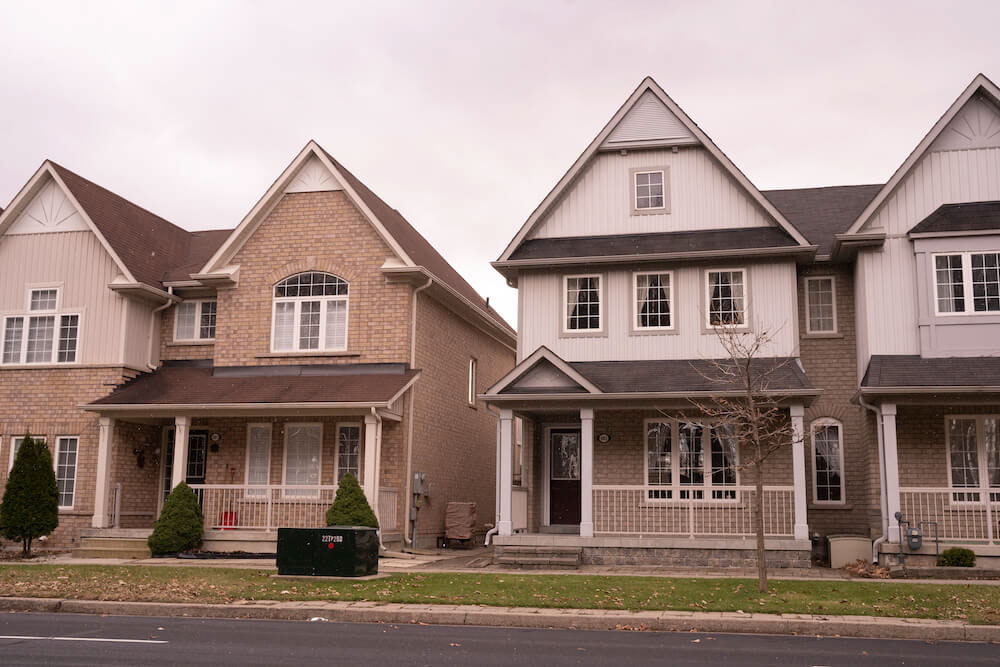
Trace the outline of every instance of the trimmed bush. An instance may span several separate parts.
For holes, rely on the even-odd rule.
[[[32,541],[36,538],[48,535],[58,527],[58,492],[51,454],[45,443],[26,435],[19,448],[7,481],[0,512],[0,533],[8,539],[22,542],[22,555],[30,555]]]
[[[200,546],[203,538],[204,518],[198,499],[193,490],[186,483],[182,482],[171,491],[164,504],[160,516],[155,523],[153,532],[148,539],[149,548],[153,554],[170,554],[194,549]]]
[[[355,477],[347,473],[340,481],[333,505],[328,510],[326,516],[326,522],[328,526],[359,526],[379,528],[378,520]]]
[[[937,566],[948,567],[974,567],[976,560],[974,552],[968,548],[953,547],[941,552],[937,561]]]

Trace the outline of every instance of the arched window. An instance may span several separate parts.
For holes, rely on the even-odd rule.
[[[844,486],[843,473],[844,469],[843,428],[839,421],[829,418],[820,418],[811,423],[811,432],[813,463],[813,501],[819,503],[844,503]]]
[[[273,297],[272,330],[272,351],[341,351],[347,349],[348,283],[335,275],[318,272],[304,272],[284,279],[275,285]]]

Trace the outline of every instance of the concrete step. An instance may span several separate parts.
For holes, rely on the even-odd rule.
[[[117,528],[86,528],[81,531],[81,538],[96,537],[128,538],[141,539],[146,539],[152,532],[152,528],[129,529]]]
[[[531,554],[573,555],[580,555],[582,552],[582,547],[574,546],[544,545],[516,545],[512,546],[503,546],[503,553],[508,554],[512,553]]]
[[[148,548],[144,550],[107,547],[79,547],[73,551],[73,556],[77,558],[108,559],[146,559],[151,558],[151,554]]]
[[[85,558],[124,558],[143,559],[152,557],[145,538],[133,537],[82,537],[78,548],[73,551],[74,557]]]
[[[558,569],[575,570],[580,568],[580,559],[566,556],[558,557],[516,556],[501,556],[495,561],[498,566],[506,567],[528,569]]]

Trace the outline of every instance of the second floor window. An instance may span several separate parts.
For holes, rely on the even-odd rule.
[[[809,277],[805,279],[806,305],[806,330],[808,334],[823,333],[836,333],[835,292],[835,283],[833,277]]]
[[[634,210],[639,211],[665,209],[664,171],[657,170],[655,171],[638,171],[634,173]]]
[[[565,278],[566,312],[565,331],[576,331],[581,330],[600,331],[602,327],[601,314],[601,288],[599,275],[590,275],[586,276],[569,276]]]
[[[201,301],[186,301],[178,304],[176,313],[174,339],[176,341],[196,341],[215,340],[217,302],[213,300],[203,300]]]
[[[1000,312],[1000,252],[976,253],[965,252],[935,255],[933,259],[936,289],[936,312],[940,314]]]
[[[640,273],[634,274],[635,291],[635,329],[673,329],[671,312],[672,292],[671,273],[665,273]]]
[[[79,314],[58,313],[60,300],[59,288],[29,289],[26,313],[4,317],[2,332],[2,356],[0,360],[3,364],[32,364],[73,363],[77,361],[80,321]]]
[[[745,275],[741,268],[736,270],[707,271],[707,277],[708,325],[713,327],[718,326],[729,326],[742,327],[747,325],[746,315]]]
[[[274,304],[272,318],[272,351],[344,351],[347,346],[348,283],[335,275],[316,272],[305,272],[282,280],[274,287]]]

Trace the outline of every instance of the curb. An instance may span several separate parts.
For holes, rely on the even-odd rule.
[[[585,609],[547,609],[444,605],[384,604],[368,602],[323,602],[255,603],[230,605],[99,601],[10,597],[0,599],[0,611],[172,617],[273,620],[309,620],[315,618],[337,622],[457,625],[551,629],[742,633],[952,641],[1000,642],[1000,626],[970,625],[953,621],[852,616],[745,614],[730,612],[688,612],[682,611],[632,612]]]

